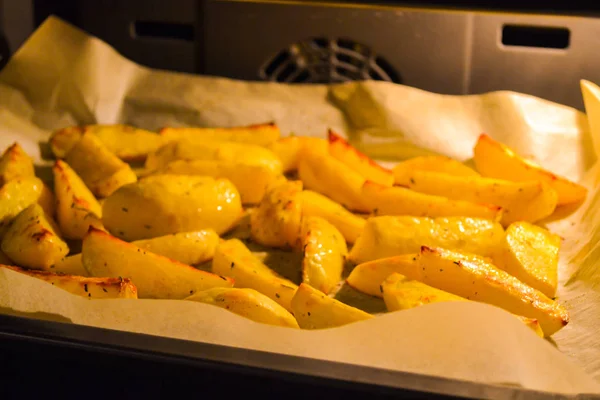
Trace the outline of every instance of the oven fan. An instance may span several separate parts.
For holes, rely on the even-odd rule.
[[[373,52],[369,47],[347,39],[315,38],[296,43],[281,51],[262,66],[259,71],[259,76],[262,80],[292,83],[335,83],[368,79],[401,83],[401,79],[392,66],[384,59]]]

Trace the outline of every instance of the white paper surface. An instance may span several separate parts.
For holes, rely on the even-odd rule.
[[[39,142],[47,140],[52,130],[74,124],[125,123],[149,129],[167,126],[230,126],[276,121],[284,133],[323,136],[329,127],[346,134],[354,144],[375,157],[392,161],[428,152],[439,152],[465,161],[471,157],[472,148],[480,133],[486,132],[557,173],[585,182],[592,190],[585,205],[566,219],[549,223],[549,227],[564,238],[559,295],[571,312],[571,323],[553,337],[559,351],[502,310],[482,304],[451,303],[431,305],[381,316],[372,320],[323,331],[301,331],[258,324],[218,308],[186,301],[132,300],[88,300],[71,295],[46,283],[10,271],[0,270],[0,308],[51,314],[75,323],[309,357],[468,380],[565,393],[600,392],[600,296],[598,268],[600,264],[600,214],[596,157],[592,142],[600,143],[590,135],[586,116],[576,110],[528,96],[507,91],[477,96],[445,96],[383,82],[353,83],[333,86],[254,83],[149,70],[120,57],[111,47],[52,17],[24,45],[0,74],[0,149],[18,140],[28,153],[40,160]]]

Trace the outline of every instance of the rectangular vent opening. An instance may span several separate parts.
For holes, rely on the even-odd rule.
[[[531,47],[537,48],[564,49],[568,48],[570,43],[570,33],[569,29],[561,27],[521,26],[523,25],[504,25],[502,29],[502,44],[508,46]]]
[[[168,22],[152,21],[135,21],[132,25],[133,34],[135,38],[158,39],[176,40],[194,42],[194,26],[190,24]]]

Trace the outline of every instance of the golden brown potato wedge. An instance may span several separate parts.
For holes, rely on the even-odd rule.
[[[187,139],[181,139],[176,141],[171,141],[149,155],[146,161],[145,166],[147,170],[152,171],[160,170],[165,167],[171,162],[179,160],[194,160],[217,161],[262,166],[273,171],[275,173],[282,173],[281,163],[276,155],[268,149],[257,145],[224,141],[211,141],[193,142]]]
[[[257,124],[247,126],[224,128],[183,127],[176,128],[174,127],[168,127],[161,129],[160,134],[166,141],[185,139],[195,142],[202,143],[208,141],[227,141],[266,146],[275,142],[280,138],[280,128],[273,122],[269,123]]]
[[[341,233],[331,224],[324,219],[319,217],[303,217],[301,237],[304,256],[302,264],[302,276],[303,282],[327,294],[331,292],[338,284],[342,278],[342,273],[346,256],[348,251],[345,240]]]
[[[417,254],[406,254],[397,256],[379,259],[363,263],[356,266],[345,281],[351,287],[363,293],[377,297],[383,297],[383,290],[381,284],[387,277],[395,273],[401,274],[409,279],[419,279],[420,275],[419,270],[419,265],[417,259]]]
[[[220,240],[216,232],[211,229],[191,232],[184,232],[143,240],[131,242],[136,246],[162,256],[175,260],[184,264],[195,265],[203,263],[212,259]]]
[[[545,229],[526,222],[518,222],[510,225],[506,231],[506,245],[502,252],[494,259],[496,265],[526,284],[540,291],[550,298],[554,297],[557,289],[559,253],[561,238]]]
[[[12,180],[8,182],[0,188],[0,239],[2,238],[10,222],[23,210],[34,203],[38,202],[44,190],[44,185],[42,181],[34,176],[29,178],[20,178]]]
[[[347,242],[354,243],[362,231],[366,222],[365,219],[350,212],[338,203],[325,196],[313,191],[307,190],[303,190],[300,195],[302,203],[302,214],[306,217],[321,217],[337,228],[344,237]]]
[[[90,299],[137,299],[137,289],[130,279],[122,278],[93,278],[71,275],[57,274],[45,271],[26,270],[18,267],[11,267],[4,265],[0,265],[0,268],[7,268],[20,273],[39,279],[43,280],[53,285],[76,295]]]
[[[484,176],[518,182],[531,181],[539,181],[547,184],[556,191],[558,199],[556,204],[560,205],[572,203],[576,203],[583,200],[587,194],[586,188],[565,178],[556,175],[544,169],[535,163],[521,157],[508,147],[501,143],[496,141],[486,134],[482,134],[476,144],[474,150],[474,159],[477,170]]]
[[[250,217],[251,231],[251,235],[254,241],[265,246],[276,247],[284,247],[293,248],[297,247],[300,236],[302,212],[302,203],[300,195],[302,188],[302,183],[299,181],[286,181],[268,190],[258,207],[253,211]]]
[[[150,252],[134,245],[120,240],[103,231],[92,228],[83,240],[82,253],[82,259],[84,267],[90,276],[101,277],[122,277],[131,279],[137,287],[140,298],[179,299],[183,299],[197,292],[216,287],[232,287],[234,283],[232,279],[210,273]]]
[[[80,253],[64,257],[57,261],[54,265],[50,266],[50,271],[61,274],[81,276],[89,276],[83,265],[82,259],[82,255]]]
[[[563,306],[491,264],[479,259],[465,258],[461,253],[445,249],[423,246],[419,258],[423,283],[468,299],[495,305],[515,314],[537,319],[544,333],[549,336],[569,323],[569,316],[567,311]]]
[[[504,180],[474,176],[468,177],[460,177],[428,171],[415,171],[411,176],[408,187],[414,190],[425,194],[444,196],[452,199],[479,203],[494,204],[503,208],[502,222],[508,225],[513,222],[522,220],[532,222],[540,220],[552,214],[557,206],[557,196],[556,191],[546,183],[539,181],[531,181],[513,182]]]
[[[399,163],[393,168],[394,179],[395,185],[408,186],[411,176],[415,171],[423,171],[438,172],[455,176],[478,176],[479,174],[473,169],[458,161],[448,157],[435,155],[437,156],[422,156],[409,159]]]
[[[322,194],[341,204],[345,207],[354,211],[363,212],[371,212],[370,208],[362,202],[361,188],[365,182],[365,178],[340,161],[327,154],[322,152],[318,149],[308,147],[301,151],[298,167],[298,174],[300,179],[306,188]]]
[[[125,163],[107,149],[101,141],[94,135],[90,133],[84,133],[80,140],[74,145],[68,153],[65,158],[66,163],[79,175],[87,187],[98,197],[107,197],[120,187],[126,184],[137,181],[137,177],[128,164]]]
[[[14,219],[3,237],[1,244],[2,251],[12,260],[18,265],[34,269],[48,270],[49,268],[68,254],[69,250],[68,246],[59,236],[53,222],[38,204],[33,204],[25,209]]]
[[[27,154],[19,144],[16,142],[6,149],[0,158],[0,187],[9,181],[18,178],[27,178],[35,176],[33,161]]]
[[[287,310],[291,311],[291,300],[297,288],[295,284],[288,280],[281,277],[255,257],[245,245],[237,239],[222,241],[217,248],[212,263],[212,270],[214,273],[234,278],[236,287],[254,289],[270,298],[279,304]]]
[[[145,239],[169,234],[207,229],[214,229],[219,235],[232,228],[242,215],[242,207],[238,192],[231,182],[225,179],[216,179],[209,177],[162,174],[147,177],[135,183],[123,186],[106,199],[103,205],[103,224],[114,235],[127,241]]]
[[[268,146],[268,147],[279,159],[281,161],[283,172],[287,173],[297,170],[301,152],[308,147],[324,154],[328,154],[328,142],[324,139],[312,137],[293,136],[282,138]]]
[[[402,187],[387,187],[367,180],[361,188],[363,203],[367,205],[375,215],[409,215],[427,217],[464,216],[469,217],[484,218],[496,221],[502,217],[503,211],[501,207],[495,205],[471,202],[472,201],[453,200],[446,197],[422,193]]]
[[[101,218],[102,210],[100,205],[92,193],[77,174],[72,170],[68,164],[61,160],[57,160],[53,168],[54,180],[54,191],[56,195],[57,213],[57,221],[62,232],[65,237],[71,239],[83,239],[91,225],[101,230],[102,226]]]
[[[355,148],[340,136],[331,130],[328,130],[329,154],[355,171],[368,180],[386,186],[392,186],[394,183],[394,176],[391,170],[386,169]]]
[[[220,307],[257,322],[278,326],[295,328],[299,328],[298,324],[293,315],[272,299],[253,289],[245,288],[214,288],[189,296],[186,300],[196,301]]]
[[[208,160],[178,160],[170,163],[160,172],[169,174],[190,175],[208,176],[216,178],[224,178],[230,180],[239,191],[241,200],[243,204],[258,204],[262,199],[267,189],[278,181],[284,179],[282,174],[276,173],[270,168],[260,165],[241,164],[236,162],[228,162]]]
[[[97,137],[108,150],[116,155],[120,159],[128,161],[143,161],[149,153],[153,152],[166,142],[164,138],[153,132],[126,125],[117,124],[115,125],[93,125],[78,127],[70,127],[54,132],[50,140],[51,149],[57,158],[64,158],[85,133],[90,133]]]
[[[292,311],[301,329],[320,329],[331,328],[373,318],[373,316],[357,308],[352,307],[332,298],[304,283],[298,288],[291,302]]]
[[[422,245],[443,247],[489,257],[497,253],[504,246],[504,230],[499,223],[484,219],[461,217],[452,217],[431,219],[422,217],[383,216],[369,218],[361,235],[349,253],[349,259],[357,264],[373,260],[405,254],[418,253]]]

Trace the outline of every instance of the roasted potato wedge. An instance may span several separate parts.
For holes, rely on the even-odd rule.
[[[143,240],[131,242],[136,246],[162,256],[175,260],[184,264],[195,265],[203,263],[212,259],[220,240],[216,232],[211,229],[191,232],[184,232]]]
[[[361,188],[363,203],[367,205],[375,215],[408,215],[428,217],[463,216],[489,219],[495,221],[500,220],[503,214],[502,208],[496,205],[477,203],[469,201],[455,200],[440,196],[421,193],[399,186],[389,187],[368,181]]]
[[[531,181],[537,181],[544,182],[557,192],[557,205],[581,202],[586,196],[588,192],[586,188],[565,178],[556,175],[544,169],[536,163],[522,158],[506,145],[496,141],[486,134],[482,134],[479,138],[474,149],[474,160],[477,170],[484,176],[518,182]]]
[[[413,308],[428,304],[439,302],[464,301],[468,301],[467,299],[439,289],[430,286],[416,280],[410,279],[399,273],[394,273],[389,276],[381,283],[381,287],[386,308],[391,312]]]
[[[443,196],[453,199],[481,203],[494,204],[503,208],[502,222],[508,224],[517,221],[522,221],[534,222],[542,219],[552,214],[557,206],[557,195],[555,190],[546,183],[538,181],[531,181],[513,182],[504,180],[474,176],[470,177],[460,177],[428,171],[415,171],[411,176],[408,187],[414,190],[426,194]]]
[[[291,172],[297,170],[301,152],[308,147],[324,154],[328,154],[328,142],[324,139],[312,137],[293,136],[282,138],[267,147],[278,157],[281,162],[283,171],[285,173]]]
[[[298,166],[298,174],[300,179],[306,188],[322,194],[341,204],[345,207],[354,211],[363,212],[371,212],[370,208],[363,203],[361,193],[361,188],[365,182],[365,178],[340,161],[327,154],[322,152],[318,149],[308,147],[302,150]]]
[[[49,217],[54,218],[56,214],[56,201],[55,196],[52,190],[44,183],[39,197],[37,203],[39,204]]]
[[[373,260],[405,254],[418,253],[422,245],[434,247],[438,246],[471,253],[486,257],[491,257],[504,247],[504,230],[499,223],[484,219],[461,217],[452,217],[431,219],[422,217],[383,216],[369,218],[362,233],[349,253],[349,259],[357,264]]]
[[[278,326],[295,328],[299,328],[297,321],[292,314],[272,299],[253,289],[245,288],[213,288],[190,296],[186,300],[196,301],[220,307],[257,322]]]
[[[393,168],[394,182],[396,185],[409,186],[411,175],[416,171],[423,171],[438,172],[455,176],[480,176],[475,170],[458,161],[448,157],[435,155],[437,156],[422,156],[409,159],[399,163]]]
[[[44,210],[37,204],[33,204],[25,209],[14,219],[3,237],[1,244],[2,251],[12,260],[18,265],[34,269],[48,270],[49,268],[68,254],[69,250],[68,246],[59,236],[52,220],[48,218]]]
[[[239,191],[241,200],[243,204],[258,204],[264,196],[267,189],[283,178],[282,174],[274,172],[272,169],[261,165],[256,165],[242,164],[234,162],[227,162],[207,160],[178,160],[170,163],[160,172],[169,174],[190,175],[208,176],[216,178],[224,178],[230,180]]]
[[[160,130],[160,134],[165,140],[169,141],[174,140],[187,139],[193,142],[202,143],[209,141],[226,141],[243,143],[263,146],[267,146],[277,141],[280,137],[280,128],[273,122],[269,123],[257,124],[247,126],[226,128],[181,127],[177,128],[173,127],[167,127]]]
[[[153,132],[126,125],[116,124],[118,125],[93,125],[77,127],[70,127],[56,131],[52,135],[50,141],[51,148],[55,156],[60,159],[65,157],[85,133],[90,133],[97,137],[108,150],[116,155],[120,159],[128,161],[144,161],[148,154],[156,150],[165,143],[164,138]]]
[[[313,191],[305,190],[300,193],[302,204],[302,215],[306,217],[320,217],[326,220],[338,229],[348,243],[354,243],[362,231],[366,222],[365,219],[350,212],[338,203],[325,196]]]
[[[544,333],[549,336],[569,323],[569,316],[567,311],[563,306],[493,265],[482,260],[464,257],[461,253],[446,249],[423,246],[420,253],[419,261],[421,269],[421,279],[423,283],[468,299],[495,305],[515,314],[537,319]]]
[[[67,154],[65,158],[66,163],[79,175],[87,187],[98,197],[107,197],[120,187],[126,184],[137,181],[137,177],[128,164],[120,160],[117,156],[110,152],[96,136],[90,133],[84,133],[80,140],[76,143]]]
[[[14,265],[14,262],[8,258],[9,257],[0,250],[0,264],[5,265],[11,266]]]
[[[171,162],[179,160],[194,160],[217,161],[262,166],[273,171],[275,173],[282,173],[281,163],[276,155],[268,149],[257,145],[223,141],[211,141],[201,142],[191,141],[187,139],[182,139],[175,141],[171,141],[149,155],[145,164],[145,168],[150,171],[160,170],[165,167]]]
[[[561,238],[545,229],[526,222],[519,222],[511,224],[507,229],[505,238],[506,244],[504,250],[494,260],[497,266],[515,277],[524,283],[540,291],[550,298],[554,297],[557,289],[559,252],[561,242]]]
[[[130,279],[122,278],[92,278],[79,276],[58,274],[45,271],[26,270],[21,268],[0,265],[0,268],[7,268],[20,273],[39,279],[43,280],[53,285],[76,295],[90,299],[117,299],[115,298],[137,299],[137,289]]]
[[[373,315],[367,313],[357,308],[352,307],[332,298],[304,283],[299,286],[291,302],[291,309],[301,329],[320,329],[331,328],[373,318]]]
[[[302,224],[302,230],[301,234],[302,242],[302,247],[304,254],[302,265],[302,276],[303,282],[327,294],[331,292],[338,284],[342,278],[342,273],[346,256],[348,252],[345,240],[341,233],[331,224],[324,219],[319,217],[304,217]]]
[[[381,284],[387,277],[395,273],[401,274],[408,279],[419,279],[420,275],[418,268],[417,254],[406,254],[397,256],[379,259],[367,262],[357,265],[346,279],[346,283],[351,287],[363,293],[377,297],[383,297],[383,290]]]
[[[295,284],[288,280],[281,277],[255,257],[245,245],[237,239],[231,239],[220,243],[215,253],[212,264],[212,270],[214,273],[234,278],[236,287],[254,289],[270,298],[279,304],[287,310],[291,312],[291,301],[297,288]]]
[[[50,266],[50,271],[61,274],[81,276],[89,276],[83,265],[81,253],[65,257],[55,263],[54,265]]]
[[[82,259],[84,267],[90,276],[101,277],[122,277],[131,279],[137,287],[140,298],[177,299],[183,299],[197,292],[216,287],[233,287],[233,280],[194,268],[190,266],[150,252],[134,245],[120,240],[103,231],[91,227],[89,232],[84,239],[82,247]]]
[[[23,210],[29,206],[39,201],[41,195],[44,189],[44,185],[42,181],[34,176],[29,178],[20,178],[9,181],[0,188],[0,239],[2,238],[10,222]]]
[[[92,193],[77,174],[63,160],[57,160],[53,167],[54,181],[54,190],[56,194],[57,214],[57,221],[62,232],[65,237],[71,239],[83,239],[91,225],[101,230],[102,226],[101,218],[102,210],[100,205]]]
[[[302,212],[302,201],[300,195],[302,188],[302,183],[299,181],[286,181],[268,190],[258,207],[251,213],[250,220],[251,236],[254,241],[265,246],[275,247],[292,248],[297,247],[300,236]]]
[[[355,148],[343,138],[331,130],[328,130],[328,139],[329,145],[328,149],[331,156],[343,163],[368,180],[386,186],[392,186],[394,183],[394,176],[391,170],[386,169]]]
[[[9,181],[18,178],[29,178],[35,176],[33,161],[18,143],[16,142],[6,149],[0,158],[0,187]]]
[[[216,179],[209,177],[163,174],[147,177],[135,183],[123,186],[104,201],[102,214],[104,226],[114,235],[127,241],[145,239],[169,234],[207,229],[214,229],[219,235],[232,228],[242,215],[242,207],[238,192],[231,182],[225,179]]]

